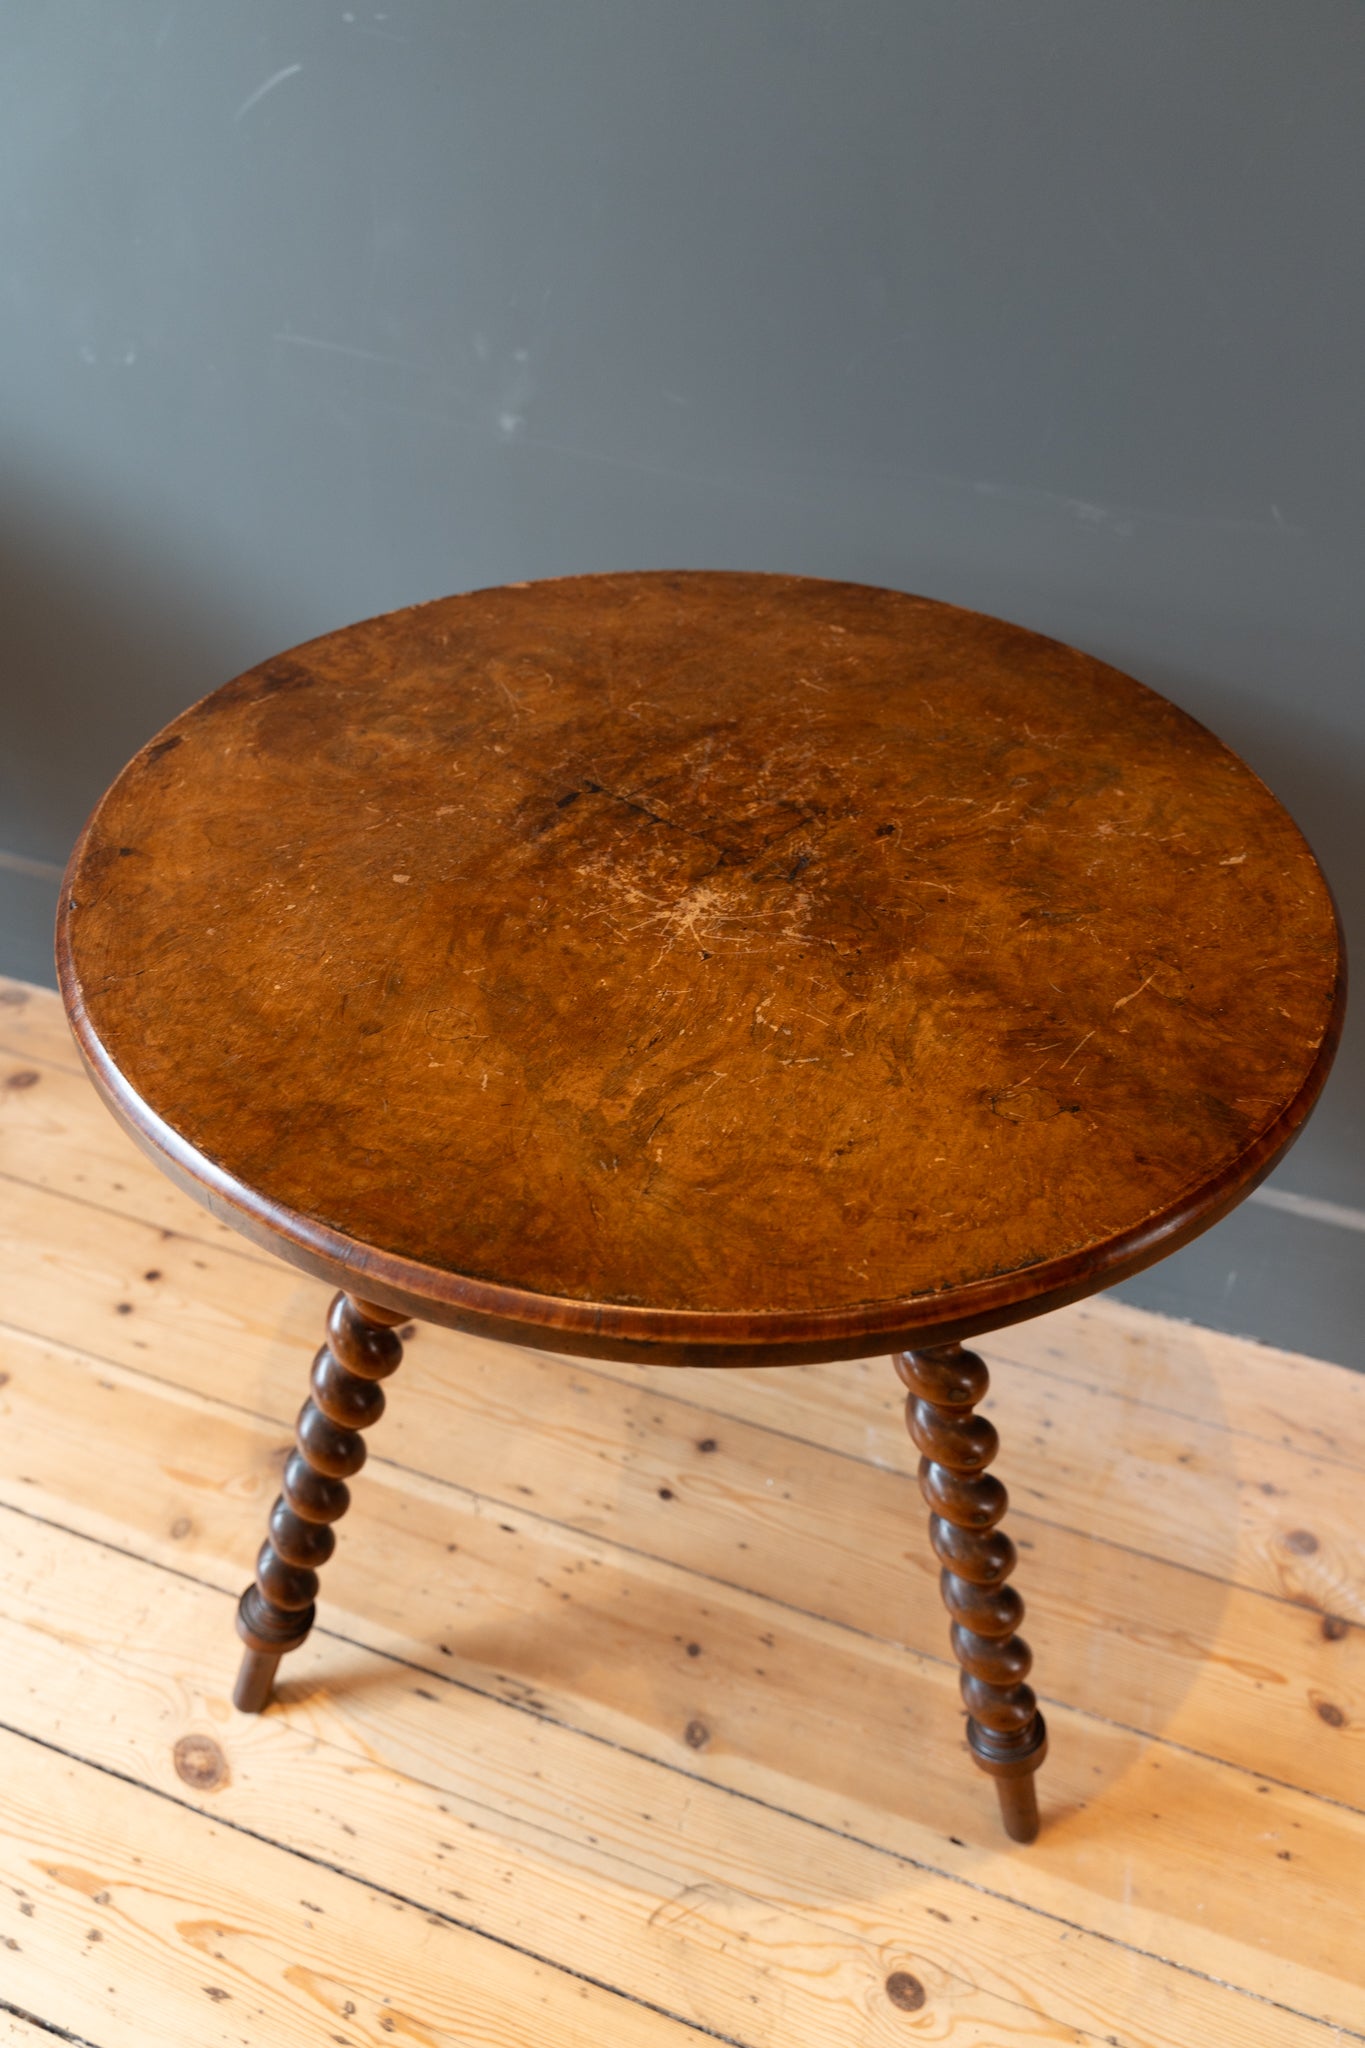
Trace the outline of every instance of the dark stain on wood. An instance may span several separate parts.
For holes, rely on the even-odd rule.
[[[181,1780],[197,1790],[216,1790],[230,1783],[230,1772],[226,1757],[219,1744],[208,1734],[187,1734],[177,1740],[172,1751],[174,1767]]]
[[[918,1978],[908,1972],[897,1971],[890,1974],[885,1981],[886,1994],[893,2005],[902,2011],[918,2011],[924,2007],[927,1995],[924,1987]]]

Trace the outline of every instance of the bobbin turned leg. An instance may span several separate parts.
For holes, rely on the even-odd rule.
[[[1004,1583],[1016,1564],[1015,1545],[997,1528],[1009,1501],[1004,1485],[985,1471],[998,1452],[999,1436],[990,1421],[971,1412],[986,1395],[990,1378],[980,1357],[957,1345],[896,1355],[896,1372],[908,1390],[906,1426],[921,1455],[919,1484],[930,1509],[930,1538],[942,1566],[941,1591],[952,1620],[951,1641],[962,1670],[961,1691],[968,1710],[967,1739],[978,1764],[995,1779],[1005,1831],[1015,1841],[1033,1841],[1039,1828],[1034,1774],[1046,1755],[1046,1729],[1033,1692],[1025,1682],[1032,1660],[1029,1648],[1016,1632],[1024,1611],[1020,1594]]]
[[[336,1541],[332,1526],[350,1505],[346,1480],[364,1464],[367,1448],[359,1432],[379,1419],[386,1402],[380,1382],[398,1368],[403,1348],[394,1329],[405,1317],[342,1293],[335,1297],[328,1315],[327,1340],[314,1359],[310,1395],[299,1416],[295,1446],[285,1466],[282,1492],[271,1513],[267,1539],[259,1555],[255,1583],[243,1594],[237,1614],[237,1630],[246,1646],[234,1694],[235,1705],[244,1712],[259,1712],[268,1703],[280,1656],[301,1644],[313,1626],[318,1568],[332,1553]]]

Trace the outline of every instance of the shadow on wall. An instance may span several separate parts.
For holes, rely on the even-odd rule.
[[[0,615],[4,619],[3,746],[0,750],[0,847],[40,862],[62,863],[94,801],[136,748],[178,711],[266,651],[246,600],[233,603],[221,572],[209,576],[189,562],[184,544],[165,532],[134,534],[116,504],[58,496],[47,487],[15,486],[13,473],[0,507]]]
[[[79,495],[64,493],[10,462],[0,506],[0,613],[5,658],[0,673],[0,972],[53,986],[52,934],[60,873],[75,838],[98,797],[137,747],[181,709],[270,651],[272,623],[291,636],[280,605],[252,603],[222,564],[195,557],[168,517],[155,528],[112,494],[84,485]]]

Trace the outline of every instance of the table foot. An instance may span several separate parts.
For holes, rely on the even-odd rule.
[[[265,1653],[249,1649],[243,1654],[233,1695],[233,1702],[239,1711],[246,1713],[260,1713],[268,1703],[281,1653]]]
[[[972,1412],[988,1391],[989,1375],[980,1357],[956,1345],[896,1355],[896,1372],[908,1390],[906,1425],[921,1454],[919,1484],[930,1509],[930,1539],[942,1567],[941,1592],[952,1621],[951,1641],[962,1671],[961,1692],[968,1711],[967,1740],[978,1765],[996,1780],[1005,1832],[1014,1840],[1031,1841],[1039,1831],[1034,1775],[1046,1755],[1046,1728],[1027,1678],[1033,1658],[1017,1631],[1024,1607],[1018,1591],[1005,1583],[1018,1559],[1013,1543],[997,1526],[1009,1505],[1005,1487],[985,1470],[998,1453],[999,1437],[989,1420]]]
[[[1002,1821],[1006,1833],[1011,1839],[1024,1843],[1033,1842],[1039,1831],[1039,1816],[1035,1780],[1032,1771],[1018,1778],[999,1778],[996,1782]]]
[[[367,1448],[359,1432],[379,1419],[386,1401],[380,1382],[398,1368],[403,1348],[395,1330],[403,1315],[340,1293],[330,1307],[326,1341],[313,1362],[310,1396],[299,1415],[295,1447],[285,1466],[281,1494],[272,1508],[267,1539],[259,1555],[255,1582],[242,1596],[237,1615],[237,1629],[246,1647],[233,1698],[241,1711],[260,1712],[268,1703],[280,1657],[306,1640],[314,1619],[319,1569],[336,1547],[333,1526],[350,1504],[346,1482],[364,1463]]]

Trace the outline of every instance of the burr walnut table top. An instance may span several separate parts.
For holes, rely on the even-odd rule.
[[[1146,1265],[1225,1213],[1277,1160],[1314,1104],[1339,1034],[1344,972],[1333,902],[1303,838],[1260,781],[1204,728],[1137,682],[1066,646],[987,617],[888,590],[774,576],[662,573],[569,579],[465,594],[349,627],[261,665],[180,716],[135,757],[97,809],[70,862],[59,930],[61,984],[80,1046],[111,1107],[174,1176],[259,1242],[379,1303],[552,1349],[683,1361],[784,1362],[943,1341],[1072,1299]]]

